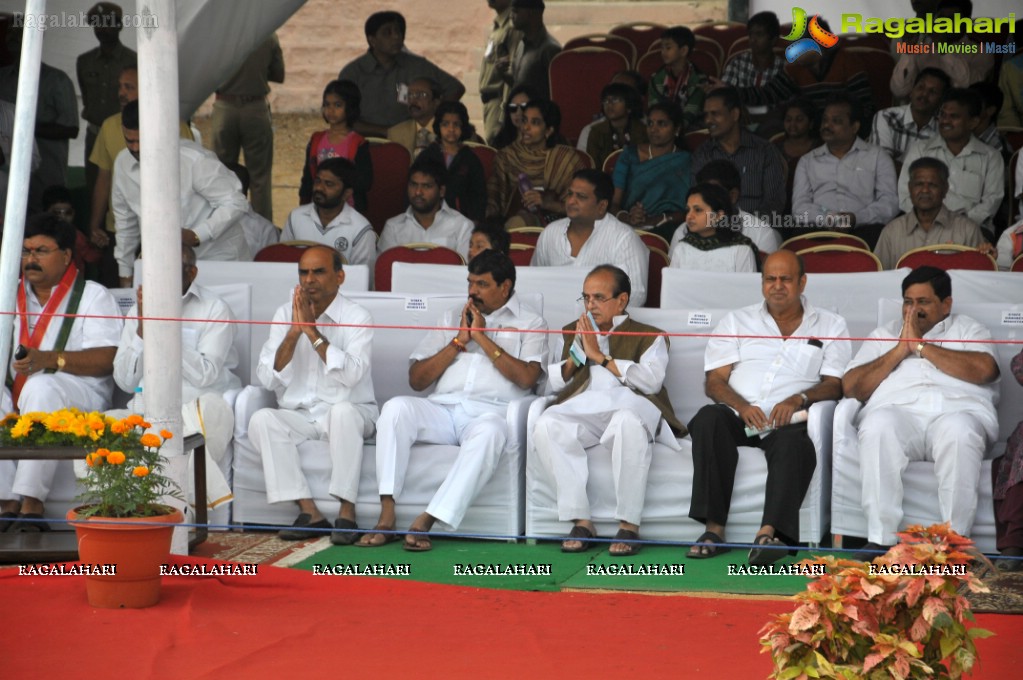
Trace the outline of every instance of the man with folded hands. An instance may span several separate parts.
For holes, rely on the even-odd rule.
[[[761,276],[764,301],[727,314],[718,325],[705,351],[706,394],[715,404],[702,407],[689,423],[694,467],[693,491],[689,516],[707,526],[687,555],[691,559],[704,559],[727,552],[725,534],[740,445],[763,449],[768,465],[762,521],[747,561],[753,565],[767,565],[786,555],[785,546],[799,542],[799,511],[816,467],[816,452],[804,422],[793,422],[793,416],[815,402],[839,399],[842,391],[841,379],[851,352],[846,321],[836,314],[812,306],[802,294],[807,281],[801,258],[784,248],[768,256]],[[757,429],[761,434],[746,434]]]

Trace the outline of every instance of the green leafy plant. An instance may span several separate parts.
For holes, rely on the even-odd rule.
[[[775,667],[771,677],[781,680],[828,678],[847,680],[901,680],[909,678],[959,678],[970,671],[978,658],[974,640],[994,635],[990,631],[965,625],[974,620],[968,600],[960,594],[966,589],[977,593],[988,590],[970,570],[972,542],[943,524],[928,527],[913,526],[898,534],[902,542],[869,564],[826,556],[802,563],[826,565],[826,574],[813,580],[805,591],[794,596],[797,606],[793,612],[780,615],[761,630],[761,652],[771,652]]]
[[[119,420],[96,412],[85,413],[75,409],[62,409],[51,413],[10,414],[0,422],[0,445],[20,447],[48,447],[71,446],[82,447],[88,472],[80,482],[86,488],[77,498],[88,504],[77,511],[83,517],[98,516],[115,518],[148,517],[168,513],[171,509],[158,502],[164,496],[181,497],[177,485],[162,473],[163,463],[159,448],[173,435],[164,429],[159,435],[146,432],[152,426],[137,414]]]

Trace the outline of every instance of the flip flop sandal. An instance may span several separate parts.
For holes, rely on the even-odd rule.
[[[779,539],[773,536],[769,536],[765,534],[761,534],[756,536],[754,543],[755,547],[750,550],[748,557],[748,564],[755,566],[764,566],[772,564],[788,554],[788,546]]]
[[[731,548],[718,545],[725,543],[724,539],[714,532],[706,531],[701,535],[690,549],[686,556],[690,559],[706,559],[730,552]]]
[[[631,543],[631,541],[639,541],[639,533],[634,531],[625,529],[619,529],[614,537],[614,542],[620,542],[627,543],[626,550],[617,552],[614,552],[609,549],[609,554],[613,557],[629,557],[637,555],[642,548],[642,544],[638,543]]]
[[[566,539],[563,539],[561,550],[564,553],[580,553],[588,551],[591,546],[590,541],[597,537],[594,533],[582,525],[575,525],[572,529]],[[581,541],[581,546],[577,548],[568,548],[564,547],[564,541],[575,540]]]

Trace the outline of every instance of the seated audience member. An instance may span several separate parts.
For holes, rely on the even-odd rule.
[[[686,234],[671,247],[669,267],[706,271],[743,272],[754,272],[758,270],[759,255],[753,242],[742,234],[737,224],[737,215],[725,189],[718,185],[706,183],[693,186],[687,194]]]
[[[407,103],[408,88],[412,81],[421,77],[430,78],[440,85],[443,100],[458,101],[465,92],[464,86],[455,78],[428,60],[405,49],[406,20],[400,13],[393,11],[381,11],[373,14],[366,20],[364,28],[369,48],[365,54],[348,63],[339,73],[338,80],[349,80],[355,83],[362,95],[361,115],[352,124],[362,135],[384,137],[389,127],[409,118]]]
[[[1000,269],[1004,271],[1010,269],[1013,261],[1023,253],[1023,219],[1003,231],[997,243],[997,263]]]
[[[908,166],[919,157],[932,157],[944,162],[949,169],[949,191],[945,200],[945,207],[952,211],[964,212],[970,219],[986,228],[990,227],[1004,195],[1004,163],[998,152],[975,137],[972,133],[981,112],[981,99],[976,93],[965,89],[953,89],[948,91],[939,112],[939,134],[931,139],[917,141],[911,144],[904,159],[904,164],[898,183],[900,206],[906,213],[912,209],[908,190]]]
[[[766,140],[751,133],[742,125],[743,107],[735,88],[719,88],[708,93],[704,106],[705,121],[710,137],[697,148],[693,156],[692,171],[697,174],[707,162],[717,159],[730,160],[742,173],[742,186],[739,207],[748,212],[760,215],[780,213],[785,203],[785,176],[783,160],[777,148]]]
[[[433,124],[436,141],[425,149],[420,157],[443,166],[447,168],[445,198],[448,205],[478,224],[484,219],[487,201],[486,182],[483,165],[472,149],[463,143],[474,136],[475,132],[469,121],[466,107],[461,102],[441,102],[436,111]]]
[[[525,108],[530,101],[538,100],[542,97],[530,85],[521,85],[512,88],[509,92],[508,100],[504,107],[504,115],[502,125],[493,142],[492,146],[496,149],[500,150],[510,145],[518,139],[520,130],[525,120]]]
[[[792,415],[816,403],[841,397],[841,379],[850,355],[846,321],[836,314],[812,306],[802,294],[807,280],[800,257],[788,250],[780,250],[766,258],[761,282],[764,301],[727,314],[715,329],[705,351],[705,393],[715,404],[702,407],[688,425],[692,441],[694,472],[690,517],[707,526],[688,553],[690,559],[704,559],[728,552],[725,533],[740,445],[764,449],[768,466],[762,522],[747,560],[754,565],[770,564],[787,554],[781,547],[799,543],[799,510],[816,468],[816,452],[804,422],[792,424]],[[745,428],[767,431],[762,435],[746,436]],[[808,341],[794,338],[822,338]]]
[[[592,125],[584,148],[593,160],[596,168],[603,168],[604,162],[614,151],[622,149],[629,145],[638,145],[647,142],[647,131],[642,119],[643,108],[640,93],[630,85],[613,82],[604,87],[601,92],[601,109],[605,119]]]
[[[857,136],[860,125],[858,105],[854,99],[836,94],[824,109],[820,131],[824,144],[808,153],[799,161],[793,189],[792,208],[795,219],[812,227],[837,225],[839,229],[849,227],[870,244],[876,243],[879,232],[899,211],[895,186],[896,174],[892,160],[882,148],[865,142]]]
[[[926,36],[932,48],[926,53],[905,53],[898,58],[890,82],[891,93],[897,98],[903,98],[909,95],[918,72],[927,68],[938,68],[949,75],[953,87],[966,88],[972,83],[986,80],[994,64],[994,56],[979,50],[969,35],[957,32],[937,33]],[[953,18],[957,14],[965,18],[973,17],[973,4],[971,0],[941,0],[934,12],[934,18]],[[945,49],[938,49],[937,42],[950,46]]]
[[[528,85],[546,97],[550,91],[549,72],[551,60],[562,50],[561,44],[550,35],[544,23],[543,17],[545,6],[544,0],[511,0],[513,29],[521,35],[512,52],[506,82],[513,87],[524,84]]]
[[[75,212],[71,193],[66,187],[57,185],[45,188],[42,195],[42,207],[44,212],[54,215],[73,226],[75,225]],[[86,237],[84,233],[75,227],[74,262],[79,271],[86,273],[86,264],[93,265],[100,261],[102,254]]]
[[[468,263],[468,302],[448,310],[410,356],[409,385],[418,392],[437,385],[429,397],[395,396],[381,410],[376,439],[377,475],[382,511],[374,529],[393,532],[396,526],[395,501],[401,497],[413,443],[419,442],[460,446],[457,459],[425,511],[414,519],[402,545],[406,551],[421,552],[430,550],[433,544],[426,534],[437,520],[456,531],[470,505],[496,471],[508,440],[507,410],[509,402],[529,395],[542,375],[547,356],[546,333],[513,331],[546,331],[546,321],[514,295],[515,266],[504,253],[486,250]],[[376,547],[398,539],[398,534],[368,532],[358,542],[359,547]]]
[[[248,261],[252,259],[239,219],[250,210],[249,205],[241,191],[241,184],[235,175],[222,164],[213,152],[192,141],[179,140],[181,242],[194,248],[199,260]],[[140,139],[138,105],[137,100],[126,105],[122,112],[122,128],[126,145],[114,162],[112,203],[115,219],[116,241],[114,251],[122,287],[131,287],[135,257],[141,242],[141,192]]]
[[[471,235],[468,253],[468,262],[485,250],[492,250],[503,253],[508,254],[510,250],[510,236],[501,223],[488,222],[475,226]]]
[[[998,117],[998,127],[1023,127],[1023,51],[1010,59],[1005,57],[1001,65],[1001,72],[999,78],[999,86],[1005,99],[1005,103]]]
[[[540,234],[532,260],[531,266],[569,266],[589,268],[614,261],[625,271],[632,283],[631,300],[635,306],[643,306],[647,296],[646,286],[649,267],[649,253],[647,247],[633,229],[607,212],[613,193],[613,185],[609,176],[599,170],[583,169],[574,173],[565,201],[566,218],[552,223]]]
[[[387,130],[387,139],[403,146],[409,151],[413,161],[428,146],[437,139],[434,129],[434,115],[441,98],[441,92],[438,84],[428,78],[417,78],[408,84],[408,109],[410,118],[392,126]]]
[[[999,371],[987,328],[965,315],[951,313],[953,303],[950,276],[939,268],[926,266],[915,269],[902,280],[903,318],[874,330],[847,368],[843,383],[845,396],[864,402],[857,418],[863,507],[866,515],[868,542],[858,557],[868,561],[896,543],[903,516],[903,472],[910,461],[933,460],[938,482],[938,505],[942,521],[950,522],[952,530],[969,537],[975,518],[981,464],[990,446],[998,437],[998,423],[994,403],[998,393]]]
[[[278,408],[259,409],[249,420],[250,439],[262,458],[269,503],[296,502],[300,513],[291,527],[278,533],[283,540],[315,539],[332,526],[318,510],[300,463],[298,445],[309,440],[327,440],[331,464],[329,494],[340,501],[339,514],[332,525],[340,531],[331,533],[331,543],[348,546],[358,538],[355,508],[362,463],[364,439],[373,435],[378,412],[371,376],[372,317],[366,309],[339,293],[345,277],[339,251],[325,246],[312,246],[303,254],[298,264],[299,281],[290,300],[276,309],[269,336],[260,353],[256,374],[262,386],[276,393]]]
[[[976,248],[991,255],[995,255],[995,249],[984,238],[979,226],[963,214],[950,212],[942,203],[948,191],[949,172],[946,165],[935,158],[923,157],[913,161],[909,169],[909,190],[912,209],[891,221],[882,231],[874,251],[886,270],[895,269],[898,261],[905,253],[915,248],[931,245],[951,243]]]
[[[404,213],[387,220],[377,243],[378,254],[400,245],[414,243],[433,243],[458,252],[464,259],[467,255],[473,223],[460,213],[449,207],[445,200],[446,173],[443,166],[425,159],[413,164],[409,170],[408,189],[409,206]]]
[[[650,107],[647,114],[648,143],[627,146],[619,157],[613,172],[615,190],[610,211],[632,227],[652,230],[668,239],[685,217],[685,207],[682,197],[689,187],[691,156],[687,150],[678,146],[677,139],[682,129],[681,111],[672,102],[661,102]]]
[[[779,149],[786,163],[787,172],[786,181],[786,201],[784,213],[791,214],[791,198],[795,175],[799,160],[806,154],[820,145],[819,130],[819,123],[816,110],[810,100],[805,98],[796,98],[785,104],[783,114],[783,137],[774,141],[775,146]]]
[[[995,565],[1002,571],[1023,571],[1023,560],[1017,558],[1023,557],[1023,421],[1021,421],[1010,436],[1004,454],[995,460],[992,467],[994,507],[996,522],[996,546],[1003,556],[1015,558],[998,560]],[[1023,349],[1012,360],[1011,371],[1017,382],[1023,385]]]
[[[735,87],[761,87],[782,73],[786,62],[782,56],[773,50],[780,35],[780,24],[777,15],[771,11],[762,11],[751,16],[747,23],[749,51],[741,52],[727,62],[721,80],[728,85]]]
[[[122,318],[115,300],[102,285],[86,280],[73,263],[75,227],[52,213],[42,213],[31,218],[25,226],[12,343],[26,348],[25,356],[11,359],[8,374],[11,385],[3,389],[3,404],[22,414],[33,412],[49,413],[63,408],[77,408],[86,412],[109,409],[113,389],[112,366],[120,337]],[[50,528],[42,521],[45,501],[51,488],[58,462],[54,460],[0,461],[0,523],[19,531],[45,531]],[[39,521],[15,523],[18,518]]]
[[[200,431],[205,438],[207,493],[207,505],[212,508],[231,500],[234,495],[218,464],[226,454],[233,435],[234,413],[223,396],[228,390],[241,387],[241,381],[233,371],[238,366],[238,356],[233,344],[235,337],[234,317],[228,305],[211,291],[195,283],[198,272],[194,250],[186,245],[181,245],[182,276],[181,372],[182,384],[182,417],[186,436]],[[144,387],[144,310],[142,285],[137,288],[137,303],[128,311],[113,364],[114,381],[120,389],[130,394]],[[129,411],[141,414],[143,407],[137,395],[128,404]]]
[[[488,182],[487,217],[504,217],[507,224],[544,225],[562,216],[564,196],[574,172],[582,167],[582,161],[573,148],[556,142],[561,119],[560,110],[555,103],[545,100],[530,101],[524,112],[525,118],[518,140],[500,150],[495,159],[493,173]]]
[[[616,72],[608,84],[622,84],[632,87],[639,95],[640,104],[637,110],[641,115],[643,108],[643,96],[646,91],[645,83],[641,75],[632,69]],[[607,120],[603,110],[603,103],[600,114],[580,130],[579,137],[576,144],[576,148],[583,151],[588,151],[589,135],[594,127],[603,123]],[[602,167],[598,163],[597,167]]]
[[[311,196],[312,203],[300,206],[290,213],[281,233],[281,242],[298,240],[319,242],[337,250],[348,264],[367,265],[372,273],[376,257],[377,236],[367,219],[348,203],[357,172],[353,162],[343,158],[328,158],[319,163]]]
[[[741,176],[734,164],[726,160],[714,160],[706,164],[696,175],[696,182],[700,184],[708,183],[723,188],[727,193],[729,203],[735,208],[742,235],[750,240],[755,245],[759,255],[767,255],[779,249],[781,242],[781,237],[771,226],[767,219],[758,217],[737,207],[741,185]],[[684,222],[674,233],[670,241],[669,251],[688,233]],[[732,230],[736,229],[736,223],[731,223]]]
[[[280,231],[272,222],[256,212],[250,200],[248,211],[239,218],[239,222],[243,230],[250,254],[254,256],[265,247],[278,243],[280,239]],[[241,189],[243,196],[249,197],[250,175],[246,167],[237,163],[228,163],[224,165],[234,173],[241,183]]]
[[[663,31],[661,38],[661,56],[665,64],[651,76],[648,88],[648,105],[664,101],[675,103],[682,112],[686,128],[701,121],[705,94],[704,86],[709,82],[707,76],[694,66],[689,60],[689,56],[695,47],[695,37],[692,31],[684,26],[676,26]]]
[[[351,188],[353,194],[346,200],[358,211],[364,213],[367,208],[367,193],[371,187],[373,178],[372,161],[367,140],[352,128],[360,118],[362,98],[358,87],[355,83],[345,80],[333,80],[325,86],[322,102],[322,116],[330,128],[313,133],[307,146],[299,192],[299,201],[303,206],[311,201],[314,180],[319,163],[330,158],[343,158],[353,162],[357,171]]]
[[[563,328],[563,349],[556,362],[553,356],[547,372],[557,400],[537,419],[533,433],[537,458],[555,485],[559,521],[572,521],[572,530],[562,544],[562,552],[577,553],[590,549],[589,540],[596,537],[587,494],[588,463],[586,449],[602,442],[610,447],[616,505],[615,515],[620,527],[608,549],[612,557],[632,557],[640,551],[639,534],[654,440],[662,441],[678,451],[676,436],[685,436],[686,430],[674,414],[664,383],[668,361],[668,343],[660,329],[634,321],[627,312],[631,288],[629,276],[619,268],[605,263],[593,269],[585,279],[582,297],[586,312]],[[612,331],[638,335],[608,335]]]
[[[970,85],[968,89],[976,93],[981,97],[982,103],[981,113],[973,133],[978,139],[998,151],[1007,164],[1013,152],[1012,148],[1005,137],[998,129],[997,120],[1004,103],[1004,94],[995,84],[988,82],[977,82]]]
[[[934,67],[920,70],[916,76],[912,90],[909,95],[909,103],[884,109],[877,112],[874,117],[870,142],[881,147],[887,151],[896,165],[900,168],[909,145],[916,140],[929,139],[937,135],[938,127],[937,114],[945,93],[951,88],[951,82],[947,74]]]

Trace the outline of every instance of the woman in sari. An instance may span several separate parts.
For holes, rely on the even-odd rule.
[[[741,233],[741,223],[725,189],[715,184],[704,183],[695,185],[687,194],[686,235],[672,247],[670,254],[670,267],[704,271],[735,272],[754,272],[758,270],[758,257],[757,248],[750,239]]]
[[[525,118],[517,140],[499,151],[495,159],[493,173],[487,185],[488,200],[486,217],[504,219],[507,227],[528,225],[543,226],[564,216],[564,198],[574,173],[583,167],[580,157],[572,147],[555,143],[561,120],[560,111],[556,104],[547,100],[536,100],[528,103],[524,111]]]
[[[683,197],[689,188],[691,155],[677,144],[677,137],[682,132],[683,116],[678,106],[670,102],[662,102],[650,106],[647,116],[647,131],[648,143],[627,146],[619,157],[613,173],[615,189],[611,210],[622,221],[634,227],[650,230],[669,240],[677,227],[686,217],[686,206]]]

